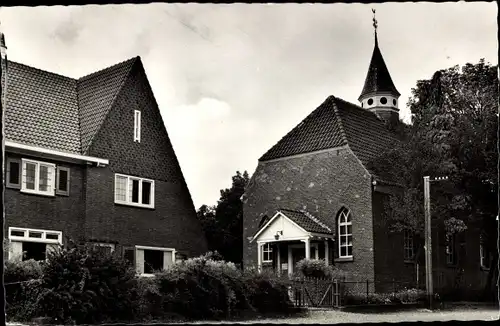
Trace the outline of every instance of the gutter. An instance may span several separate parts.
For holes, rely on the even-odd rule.
[[[52,158],[63,161],[75,163],[79,163],[94,164],[98,167],[103,167],[109,165],[109,160],[107,159],[100,158],[65,152],[50,149],[34,146],[18,143],[10,141],[5,141],[5,150],[22,154],[34,154],[37,156]]]

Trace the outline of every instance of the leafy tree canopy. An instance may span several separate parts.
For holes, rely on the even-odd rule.
[[[478,222],[491,240],[496,241],[497,226],[495,221],[498,209],[497,152],[498,134],[498,88],[497,67],[487,63],[482,59],[476,64],[467,64],[462,67],[456,66],[448,69],[437,71],[431,79],[418,81],[408,102],[412,117],[412,124],[394,128],[404,140],[372,162],[371,167],[382,174],[389,173],[405,187],[403,196],[388,199],[386,206],[393,230],[401,230],[404,226],[418,231],[422,231],[424,226],[423,187],[423,177],[449,176],[448,182],[431,183],[431,203],[433,218],[442,219],[448,233],[461,232],[470,222]]]
[[[219,199],[217,205],[213,206],[202,205],[197,212],[198,217],[205,232],[210,250],[216,251],[222,255],[226,261],[231,261],[235,263],[242,263],[243,227],[243,205],[240,199],[244,192],[245,188],[249,181],[249,176],[246,170],[241,174],[238,170],[232,178],[232,184],[231,188],[221,190]]]

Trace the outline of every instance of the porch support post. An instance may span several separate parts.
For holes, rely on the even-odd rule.
[[[305,244],[305,257],[306,259],[310,259],[310,238],[308,237],[304,240]]]
[[[292,249],[289,244],[288,247],[288,274],[291,275],[292,275],[293,271],[293,264]]]
[[[258,249],[257,257],[258,269],[259,273],[261,271],[262,259],[262,243],[257,243],[257,251]]]
[[[328,240],[325,240],[324,243],[324,256],[326,265],[329,265],[329,244]]]
[[[279,276],[281,273],[281,264],[280,244],[279,242],[276,243],[277,253],[277,260],[276,258],[277,264],[277,272]]]

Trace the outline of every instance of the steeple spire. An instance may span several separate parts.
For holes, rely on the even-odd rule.
[[[363,89],[358,99],[361,103],[362,107],[374,112],[382,118],[384,119],[389,118],[391,119],[399,116],[398,101],[400,94],[395,87],[378,45],[378,22],[375,16],[376,12],[375,9],[372,9],[373,16],[372,20],[373,22],[375,42],[371,60],[366,77]]]

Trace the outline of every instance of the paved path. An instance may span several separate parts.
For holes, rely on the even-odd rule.
[[[346,323],[375,322],[386,322],[390,323],[426,321],[450,321],[454,320],[463,321],[472,321],[476,320],[483,321],[499,320],[499,312],[498,308],[462,308],[442,311],[431,311],[424,309],[413,311],[407,311],[401,312],[376,314],[372,313],[358,313],[344,312],[336,310],[317,310],[309,311],[307,316],[292,318],[270,319],[262,319],[243,322],[209,322],[203,321],[191,323],[192,324],[229,324],[270,323],[282,324],[280,323],[299,324],[310,324],[323,323],[327,324]],[[9,326],[20,326],[23,324],[8,323]]]
[[[484,321],[499,320],[499,310],[495,308],[480,309],[465,309],[441,311],[431,311],[424,309],[413,311],[408,311],[392,313],[375,314],[371,313],[353,313],[334,310],[314,311],[310,311],[307,316],[295,318],[277,319],[266,319],[254,320],[246,322],[237,322],[238,324],[257,323],[278,323],[301,324],[310,324],[323,323],[327,324],[346,323],[375,322],[387,322],[389,323],[427,321],[449,321],[453,320],[464,321],[472,321],[477,320]],[[215,322],[212,324],[224,324],[230,322]],[[197,322],[196,324],[206,324],[206,322]]]

